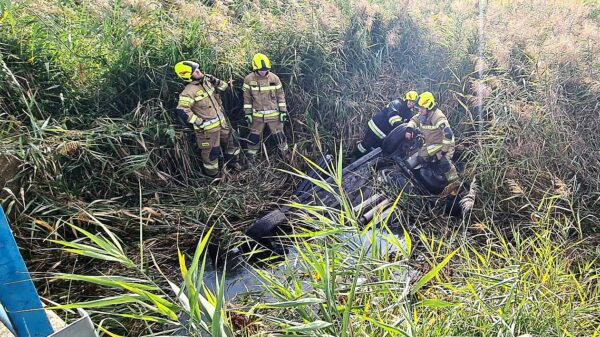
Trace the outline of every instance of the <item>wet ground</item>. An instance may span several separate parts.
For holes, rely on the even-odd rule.
[[[218,266],[212,265],[206,267],[204,279],[204,283],[211,291],[216,292],[225,268],[224,293],[224,297],[226,301],[234,301],[241,296],[245,296],[253,294],[259,296],[264,289],[259,277],[255,271],[257,269],[268,269],[276,275],[279,273],[283,274],[284,265],[276,262],[267,265],[255,262],[249,262],[240,252],[226,260],[226,262]],[[369,231],[360,236],[356,234],[347,234],[341,235],[338,239],[345,241],[346,246],[354,248],[358,251],[362,245],[370,253],[374,246],[379,250],[379,255],[382,256],[398,253],[398,249],[384,238],[390,235],[389,233],[383,233],[381,229],[377,228]],[[288,247],[285,251],[285,255],[278,258],[275,255],[275,260],[280,260],[285,259],[292,260],[300,258],[293,247]],[[396,227],[391,229],[396,238],[403,244],[403,248],[407,248],[404,244],[404,237],[402,228]],[[373,236],[375,239],[375,244],[371,244]],[[299,265],[292,262],[290,265]]]

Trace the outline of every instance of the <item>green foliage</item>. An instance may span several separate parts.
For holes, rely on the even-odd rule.
[[[397,241],[384,220],[380,228],[362,229],[357,226],[357,216],[351,209],[335,210],[296,205],[297,235],[290,236],[294,252],[274,269],[256,269],[268,296],[248,306],[238,304],[228,309],[225,314],[246,316],[261,323],[261,333],[328,336],[389,334],[401,336],[480,335],[500,334],[569,335],[577,336],[593,331],[599,323],[595,313],[600,294],[596,256],[580,255],[582,242],[571,243],[566,236],[556,231],[557,221],[551,213],[552,203],[539,206],[547,215],[527,228],[503,230],[483,228],[479,235],[467,235],[458,229],[441,238],[423,231],[410,235],[405,230],[405,242]],[[215,297],[202,287],[205,260],[201,260],[212,230],[208,230],[199,242],[190,266],[186,265],[184,255],[179,251],[179,265],[184,281],[182,288],[169,280],[173,294],[164,294],[140,266],[128,266],[144,277],[58,275],[59,279],[89,282],[126,291],[120,295],[54,308],[63,309],[82,307],[95,310],[111,306],[112,311],[98,311],[103,315],[125,315],[132,303],[148,303],[136,318],[158,323],[183,324],[174,314],[184,312],[192,318],[186,325],[189,333],[209,330],[213,336],[227,335],[227,323],[220,318],[223,278],[218,286],[219,294]],[[97,258],[110,255],[117,247],[118,241],[108,245],[103,243],[80,250],[82,255],[104,250]],[[410,253],[411,236],[418,237],[426,261],[415,259]],[[99,236],[85,233],[92,243],[99,243]],[[175,294],[180,301],[167,300]],[[390,248],[402,254],[390,255]],[[108,231],[107,235],[115,240],[114,234]],[[69,249],[73,244],[63,243]]]
[[[0,173],[2,203],[16,225],[14,230],[35,271],[58,271],[61,281],[90,282],[108,289],[105,299],[88,299],[81,290],[81,307],[99,308],[96,318],[108,315],[145,322],[132,324],[135,333],[158,331],[167,323],[216,334],[235,332],[228,315],[238,313],[253,320],[247,335],[272,332],[287,335],[505,335],[597,335],[598,271],[595,263],[600,181],[598,167],[599,48],[598,1],[461,1],[313,1],[73,1],[51,2],[0,0],[0,163],[11,165]],[[268,270],[259,272],[272,298],[248,307],[223,301],[223,279],[216,294],[207,295],[202,283],[204,242],[196,248],[191,266],[186,265],[183,252],[193,247],[209,225],[224,246],[237,240],[239,230],[288,194],[321,150],[333,152],[339,139],[349,145],[361,135],[372,113],[410,87],[419,91],[432,90],[465,149],[463,181],[470,193],[463,200],[468,210],[464,221],[456,221],[419,207],[429,200],[397,197],[394,207],[404,218],[417,217],[423,233],[402,231],[399,238],[372,222],[361,228],[340,184],[343,151],[330,169],[321,171],[322,177],[333,177],[334,185],[312,178],[312,182],[337,195],[340,210],[297,204],[299,226],[310,229],[290,236],[298,255],[282,264],[284,277]],[[226,173],[219,186],[203,177],[191,131],[172,116],[181,85],[171,68],[180,59],[197,59],[204,70],[232,83],[223,100],[237,135],[243,140],[247,132],[241,124],[241,79],[248,73],[250,56],[259,51],[268,54],[284,83],[293,121],[290,134],[295,147],[291,169],[272,157],[237,175]],[[46,297],[62,299],[79,293],[50,284]],[[399,252],[393,256],[371,249],[378,236]],[[175,259],[179,265],[177,279],[160,268]],[[49,255],[45,249],[53,242],[65,246],[64,255]],[[339,239],[354,235],[369,240],[369,246]],[[408,282],[409,268],[426,269]],[[188,323],[179,320],[182,313],[190,316]],[[182,237],[178,250],[172,243]]]
[[[537,208],[545,215],[529,226],[502,229],[492,225],[467,233],[458,227],[441,236],[430,230],[418,230],[412,234],[404,231],[404,242],[391,234],[386,218],[377,229],[368,224],[363,228],[357,227],[357,215],[349,207],[338,210],[296,204],[292,226],[297,232],[290,236],[293,250],[284,262],[270,269],[256,269],[267,294],[266,301],[236,308],[238,314],[249,315],[267,326],[262,333],[297,335],[330,336],[388,335],[393,336],[505,335],[585,335],[593,332],[600,322],[594,314],[600,293],[597,282],[599,269],[593,266],[598,260],[594,253],[578,255],[585,247],[584,242],[573,242],[559,229],[566,225],[553,212],[554,203],[548,200]],[[410,254],[413,240],[419,245],[420,256]],[[338,198],[346,198],[341,185],[337,184]],[[338,173],[333,168],[327,173],[339,181]],[[390,254],[392,248],[397,254]]]
[[[115,275],[107,276],[64,274],[57,275],[57,279],[90,283],[113,289],[118,292],[118,295],[96,300],[57,306],[50,308],[56,310],[64,310],[79,308],[98,310],[102,316],[113,316],[134,319],[154,324],[158,323],[172,325],[172,330],[179,334],[185,332],[192,336],[200,336],[202,332],[210,333],[211,336],[231,336],[230,324],[222,314],[223,306],[223,278],[218,288],[218,294],[212,294],[203,283],[207,244],[212,232],[212,228],[206,231],[196,248],[190,268],[186,265],[185,257],[178,249],[179,265],[183,283],[179,286],[165,275],[157,262],[153,259],[152,270],[164,279],[158,279],[148,273],[149,267],[132,262],[123,252],[118,238],[106,226],[98,222],[110,240],[106,240],[102,235],[93,234],[74,225],[69,225],[83,234],[90,244],[84,244],[62,241],[54,241],[65,247],[66,251],[100,260],[117,262],[139,275],[139,279]],[[166,284],[170,287],[169,291],[159,286]],[[131,312],[138,312],[134,316]]]

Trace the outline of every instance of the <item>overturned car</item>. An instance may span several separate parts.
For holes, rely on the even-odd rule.
[[[416,155],[424,140],[418,133],[410,140],[405,139],[406,125],[404,124],[395,128],[385,139],[381,147],[370,152],[346,166],[341,173],[341,186],[336,186],[333,178],[322,179],[318,169],[311,172],[308,178],[303,180],[294,194],[295,202],[302,204],[325,206],[331,208],[340,208],[340,198],[332,190],[343,193],[345,198],[359,215],[359,221],[364,224],[372,220],[377,213],[378,222],[393,211],[393,203],[401,192],[408,199],[411,195],[434,196],[436,200],[444,199],[445,212],[453,216],[459,216],[463,213],[459,202],[464,192],[457,183],[449,184],[436,165],[416,162]],[[258,220],[246,231],[246,235],[261,246],[279,254],[282,248],[271,239],[277,235],[292,231],[286,220],[293,210],[289,205],[270,212]],[[325,155],[317,163],[324,171],[332,165],[333,157]],[[456,160],[461,155],[456,153]]]

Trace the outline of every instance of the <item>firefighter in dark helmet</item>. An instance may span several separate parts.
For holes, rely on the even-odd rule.
[[[415,106],[418,96],[417,91],[408,91],[402,99],[397,99],[387,104],[386,107],[374,115],[368,123],[368,128],[362,141],[358,143],[355,154],[361,156],[376,148],[381,146],[383,140],[389,132],[399,125],[407,122],[412,118],[413,114],[412,110]]]

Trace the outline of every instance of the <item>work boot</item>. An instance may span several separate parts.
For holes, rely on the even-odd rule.
[[[352,158],[353,156],[354,160],[357,160],[368,153],[370,151],[362,145],[362,142],[358,142],[352,154]]]
[[[213,163],[204,163],[202,168],[203,174],[210,178],[214,178],[218,176],[220,170],[219,169],[219,163],[220,162],[216,161]]]
[[[207,172],[207,170],[203,170],[203,174],[208,178],[210,179],[214,179],[219,178],[219,172]]]
[[[244,168],[239,164],[239,160],[238,155],[225,154],[225,160],[227,167],[235,171],[240,171]]]
[[[212,172],[208,172],[207,174],[206,170],[203,170],[203,173],[207,183],[210,185],[218,185],[223,178],[222,177],[222,173],[223,172],[219,171],[213,175]]]

